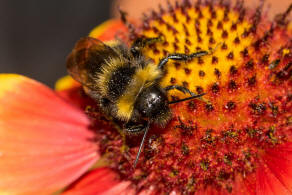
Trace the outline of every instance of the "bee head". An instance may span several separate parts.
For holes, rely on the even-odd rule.
[[[168,100],[165,91],[157,85],[154,85],[149,87],[142,90],[137,99],[135,104],[135,108],[139,113],[142,118],[145,118],[153,122],[161,125],[165,125],[171,117],[171,113],[168,104]]]

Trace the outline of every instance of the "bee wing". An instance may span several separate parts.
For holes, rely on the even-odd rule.
[[[67,62],[66,64],[68,72],[72,77],[83,85],[93,90],[99,90],[96,82],[98,74],[101,72],[101,68],[107,59],[112,58],[119,58],[119,55],[110,47],[104,44],[104,43],[97,39],[89,37],[84,37],[79,40],[76,44],[74,48],[67,58]]]

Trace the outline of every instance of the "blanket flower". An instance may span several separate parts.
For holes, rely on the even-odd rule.
[[[288,19],[292,5],[284,12],[276,16],[272,22],[265,17],[264,5],[261,1],[258,7],[251,11],[245,7],[243,0],[234,5],[227,1],[193,1],[184,0],[152,11],[144,15],[142,20],[124,24],[120,21],[111,20],[93,30],[89,36],[105,41],[118,37],[129,44],[139,37],[162,37],[162,41],[151,44],[143,49],[143,53],[157,64],[161,58],[173,53],[193,53],[199,51],[210,51],[209,55],[183,62],[169,61],[161,86],[178,84],[188,88],[195,93],[207,93],[201,98],[183,102],[171,106],[172,118],[166,127],[151,127],[138,163],[134,170],[133,165],[142,137],[125,135],[100,111],[98,105],[83,92],[81,85],[68,76],[57,82],[55,91],[27,77],[11,74],[0,74],[0,194],[63,194],[67,195],[114,194],[292,194],[292,145],[291,124],[292,90],[291,86],[292,58],[291,24]],[[169,94],[169,99],[175,100],[187,96],[177,90]]]

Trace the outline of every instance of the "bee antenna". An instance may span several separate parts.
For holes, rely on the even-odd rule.
[[[134,26],[131,22],[128,21],[127,17],[128,13],[125,11],[123,11],[119,6],[118,10],[119,8],[120,18],[121,20],[128,29],[130,34],[130,37],[133,36],[135,37],[136,33],[137,35],[136,30]]]
[[[196,95],[186,98],[182,99],[169,102],[168,104],[173,104],[185,101],[200,97],[206,94],[207,93],[201,93],[203,94]]]
[[[120,19],[121,19],[123,23],[127,25],[128,24],[127,17],[128,13],[124,11],[121,9],[120,10],[120,6],[118,9],[120,14]]]
[[[148,122],[146,127],[145,130],[141,143],[136,157],[135,161],[133,166],[134,168],[135,169],[138,162],[139,157],[141,153],[145,140],[150,126],[150,123]]]

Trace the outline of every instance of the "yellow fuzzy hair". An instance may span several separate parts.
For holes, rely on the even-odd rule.
[[[146,67],[142,68],[142,67],[138,69],[134,75],[132,80],[131,82],[121,97],[119,98],[117,102],[117,106],[118,110],[116,114],[121,120],[128,121],[131,117],[133,110],[135,102],[139,94],[143,89],[148,87],[155,83],[156,80],[160,78],[162,74],[161,70],[157,68],[157,65],[151,63],[146,65]]]
[[[102,96],[107,97],[107,87],[109,80],[111,76],[111,73],[120,67],[124,65],[123,60],[122,62],[121,58],[109,58],[111,59],[105,61],[106,65],[103,65],[102,68],[101,73],[98,75],[97,76],[98,80],[97,83],[100,89],[100,92]]]

